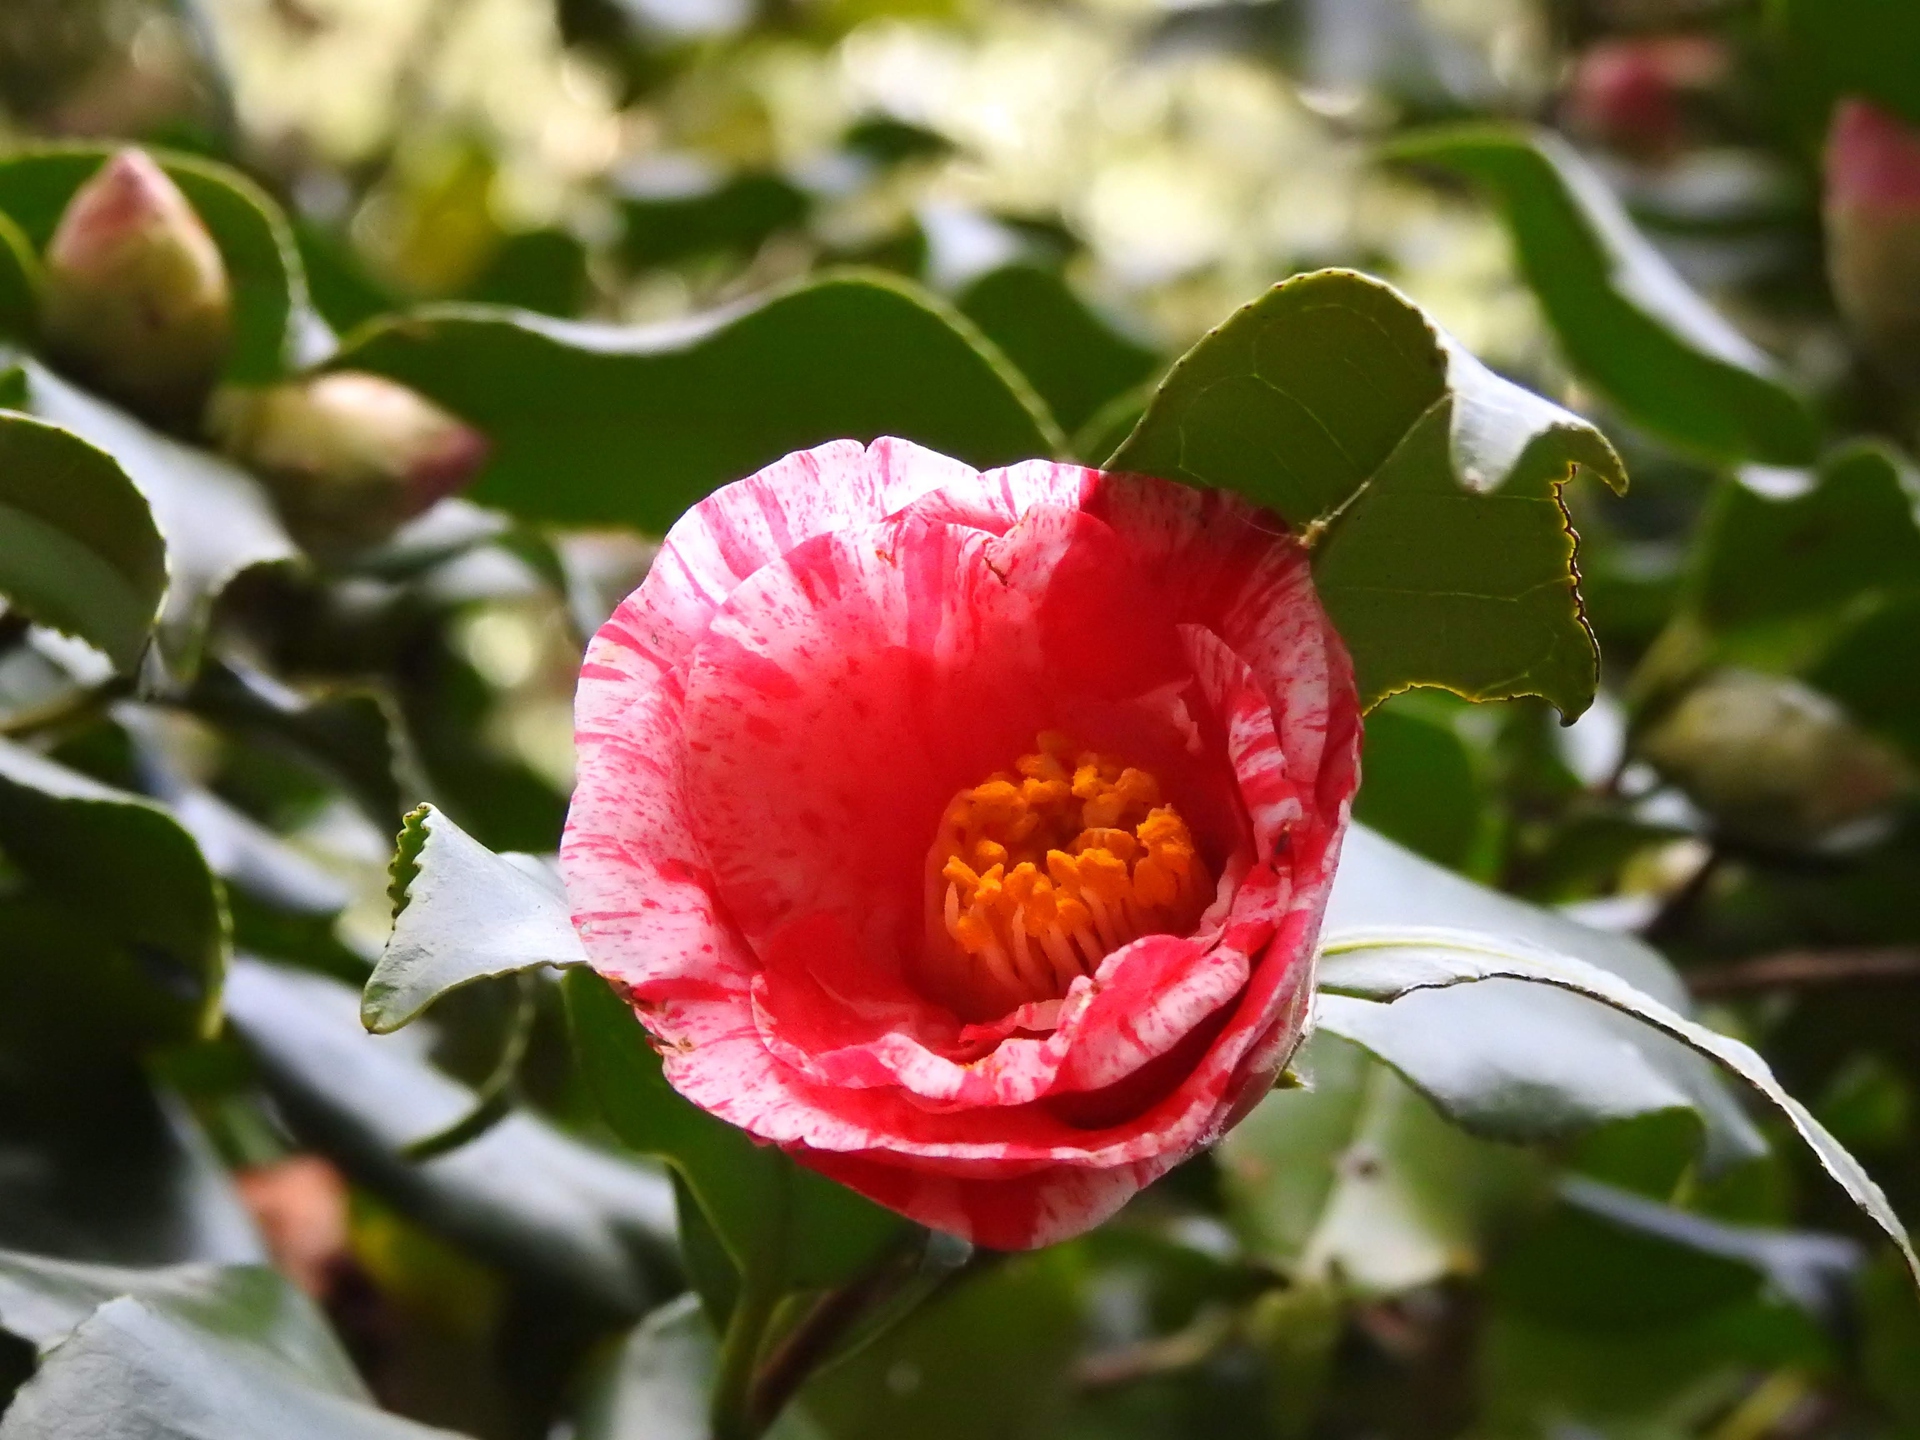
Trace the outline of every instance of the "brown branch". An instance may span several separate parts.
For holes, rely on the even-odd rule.
[[[1074,1382],[1081,1391],[1109,1388],[1156,1376],[1189,1369],[1207,1361],[1238,1333],[1239,1317],[1230,1311],[1209,1309],[1180,1331],[1084,1356],[1074,1369]]]
[[[1920,946],[1818,950],[1789,950],[1732,963],[1688,970],[1683,974],[1692,993],[1698,998],[1716,998],[1781,988],[1795,988],[1875,981],[1920,981]]]

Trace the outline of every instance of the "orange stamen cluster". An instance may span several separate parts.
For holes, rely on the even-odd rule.
[[[990,1019],[1023,1002],[1062,997],[1074,977],[1092,973],[1107,954],[1145,934],[1178,933],[1191,927],[1212,897],[1212,880],[1178,809],[1164,802],[1158,780],[1150,773],[1076,746],[1062,734],[1043,733],[1036,752],[1019,758],[1014,773],[1000,773],[957,794],[946,809],[928,859],[929,978],[955,1007]]]

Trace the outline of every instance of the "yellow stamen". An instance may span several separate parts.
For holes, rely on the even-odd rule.
[[[1021,1003],[1061,997],[1075,978],[1092,973],[1108,953],[1146,934],[1186,932],[1211,898],[1212,881],[1183,816],[1164,799],[1157,777],[1110,756],[1081,749],[1065,736],[1048,731],[1014,766],[956,794],[945,811],[928,858],[928,943],[921,969],[922,984],[968,1019],[995,1019]]]

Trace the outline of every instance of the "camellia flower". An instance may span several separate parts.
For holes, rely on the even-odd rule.
[[[1357,776],[1358,708],[1348,659],[1314,595],[1305,551],[1275,517],[1229,494],[1039,461],[985,474],[897,439],[802,451],[705,499],[674,525],[646,579],[595,636],[582,669],[576,709],[579,779],[560,855],[576,926],[594,965],[629,999],[662,1053],[667,1079],[694,1103],[912,1219],[999,1248],[1034,1247],[1084,1231],[1234,1122],[1265,1093],[1301,1037],[1310,1010],[1313,948]]]

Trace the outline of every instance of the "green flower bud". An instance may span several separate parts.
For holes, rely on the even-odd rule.
[[[40,330],[49,357],[83,383],[150,419],[178,428],[194,425],[227,354],[232,332],[232,296],[221,254],[210,233],[170,177],[143,151],[128,149],[113,156],[73,195],[45,251]]]
[[[408,387],[376,375],[343,370],[260,389],[224,388],[209,409],[209,428],[228,453],[255,471],[267,483],[294,538],[315,554],[334,557],[384,540],[401,524],[472,481],[490,448],[484,436]]]
[[[1777,849],[1807,850],[1845,839],[1845,831],[1884,816],[1910,786],[1911,774],[1902,758],[1883,742],[1859,729],[1831,699],[1794,680],[1738,670],[1722,670],[1691,689],[1653,725],[1640,744],[1643,756],[1712,816],[1719,829],[1730,838]]]

